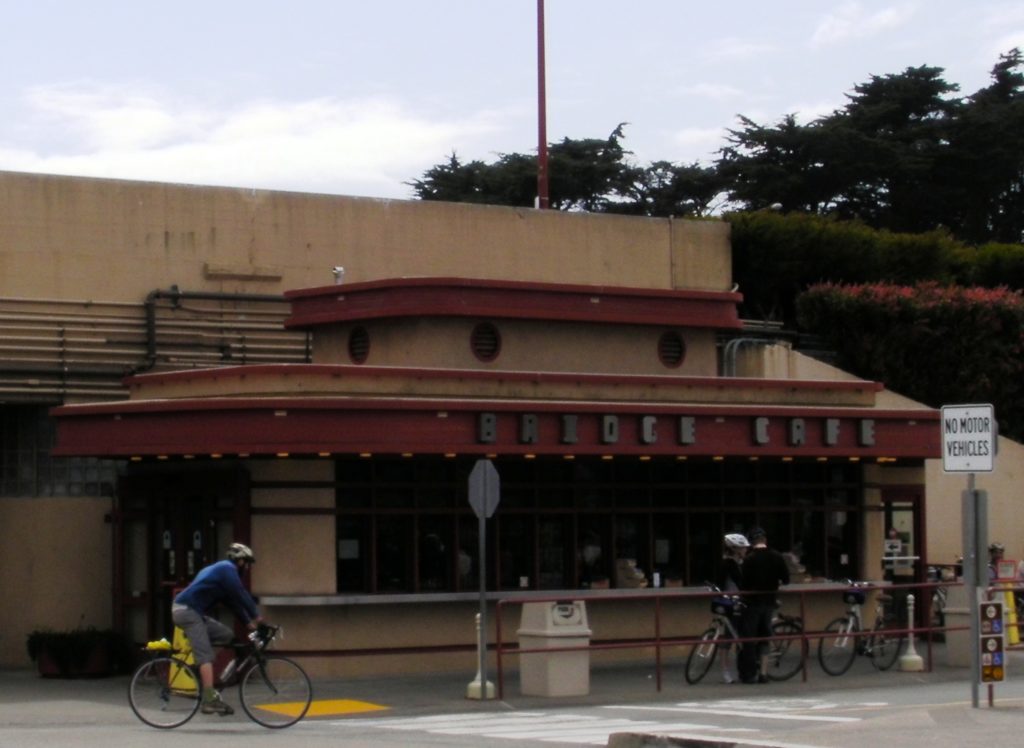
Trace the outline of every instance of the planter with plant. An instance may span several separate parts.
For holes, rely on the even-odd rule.
[[[30,633],[27,640],[28,655],[36,665],[40,675],[44,677],[66,678],[83,677],[101,677],[131,670],[131,648],[124,636],[109,629],[97,629],[93,627],[80,627],[67,631],[37,630]]]

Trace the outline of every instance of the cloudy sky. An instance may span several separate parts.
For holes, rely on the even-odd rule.
[[[535,151],[537,144],[537,0],[245,0],[163,1],[0,0],[0,170],[23,171],[399,198],[412,196],[407,183],[454,151],[463,159],[493,160],[498,153]],[[939,67],[967,95],[986,85],[999,54],[1024,45],[1024,4],[1017,0],[802,0],[701,3],[681,0],[546,0],[548,139],[605,137],[621,122],[628,122],[625,142],[637,161],[710,162],[740,113],[766,125],[794,112],[805,122],[842,106],[855,84],[921,64]]]

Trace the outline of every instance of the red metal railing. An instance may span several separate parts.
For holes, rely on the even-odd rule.
[[[700,615],[693,618],[692,623],[699,628],[697,633],[680,636],[664,636],[664,604],[669,601],[706,601],[722,593],[710,591],[659,591],[639,592],[633,590],[620,594],[611,591],[607,594],[580,598],[565,594],[500,599],[496,604],[494,651],[496,656],[498,697],[503,699],[506,658],[523,654],[654,648],[654,682],[658,691],[662,691],[665,649],[691,646],[697,643],[709,620],[708,607],[702,607]],[[653,602],[651,625],[654,636],[626,639],[595,639],[584,646],[527,648],[505,641],[504,611],[507,607],[528,602],[561,602],[583,598],[590,606],[611,603],[640,605]],[[922,645],[926,671],[933,669],[933,643],[937,635],[970,630],[970,625],[933,625],[933,594],[938,588],[962,587],[962,582],[941,581],[909,584],[873,583],[861,588],[868,592],[900,593],[904,591],[915,596],[916,624],[910,627],[906,621],[898,621],[886,632],[904,637],[912,634]],[[476,651],[476,644],[460,644],[317,650],[281,650],[281,653],[301,657],[346,657],[424,654]],[[797,616],[806,628],[809,608],[820,600],[832,600],[849,588],[833,583],[827,586],[780,590],[777,595],[786,602],[796,598]],[[801,634],[774,638],[799,640],[802,679],[807,682],[812,648],[828,632],[805,629]],[[869,604],[861,622],[865,630],[850,636],[870,636],[874,618]],[[1024,585],[1003,586],[1004,583],[991,586],[986,593],[1024,592]],[[1017,620],[1015,625],[1024,642],[1024,621]],[[764,640],[753,638],[737,638],[735,642]],[[1024,649],[1023,642],[1007,648]]]
[[[506,607],[531,602],[563,602],[577,598],[563,594],[499,600],[496,606],[496,639],[494,647],[496,656],[498,698],[504,698],[505,659],[524,654],[653,648],[656,689],[662,690],[664,648],[669,647],[684,647],[696,644],[707,622],[705,618],[699,619],[701,628],[695,635],[665,637],[663,633],[663,603],[668,600],[707,600],[723,593],[712,591],[682,591],[675,593],[661,591],[641,594],[632,591],[621,595],[586,596],[587,604],[654,602],[652,626],[654,637],[623,640],[592,640],[584,646],[526,648],[505,641],[502,613]],[[959,586],[960,582],[928,582],[909,584],[869,583],[860,588],[866,592],[905,593],[915,595],[916,622],[909,626],[906,621],[894,621],[893,626],[885,628],[888,633],[905,638],[911,635],[923,641],[926,654],[924,658],[926,670],[931,671],[933,662],[933,640],[936,634],[967,630],[969,626],[938,626],[932,624],[932,598],[935,589]],[[847,587],[833,585],[798,590],[782,589],[777,594],[782,600],[798,597],[799,619],[806,625],[809,598],[823,598],[844,593]],[[824,630],[805,630],[801,633],[779,638],[799,640],[802,678],[807,681],[809,653],[814,642],[829,634]],[[850,636],[872,636],[874,616],[869,607],[862,620],[863,630]],[[762,638],[740,638],[729,640],[740,643],[766,640]]]

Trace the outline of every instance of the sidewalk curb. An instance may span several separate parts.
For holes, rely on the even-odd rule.
[[[614,733],[609,736],[607,748],[742,748],[745,744],[732,741],[689,737],[674,737],[665,735],[636,733]],[[758,747],[771,748],[771,744],[759,742]]]

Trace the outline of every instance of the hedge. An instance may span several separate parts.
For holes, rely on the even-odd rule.
[[[863,378],[884,382],[888,388],[934,407],[955,403],[992,403],[1003,434],[1020,440],[1024,437],[1024,297],[1021,292],[1003,288],[968,288],[925,281],[909,287],[882,283],[846,285],[830,283],[813,285],[796,300],[797,320],[801,328],[823,337],[837,354],[839,366]]]
[[[793,326],[796,317],[795,302],[797,296],[811,285],[828,282],[849,284],[884,283],[907,285],[925,281],[968,286],[1024,288],[1024,244],[988,244],[976,247],[957,241],[942,229],[922,234],[902,234],[873,229],[860,223],[800,213],[782,214],[772,211],[727,214],[725,218],[732,227],[733,277],[744,297],[740,315],[753,319],[775,319]]]

